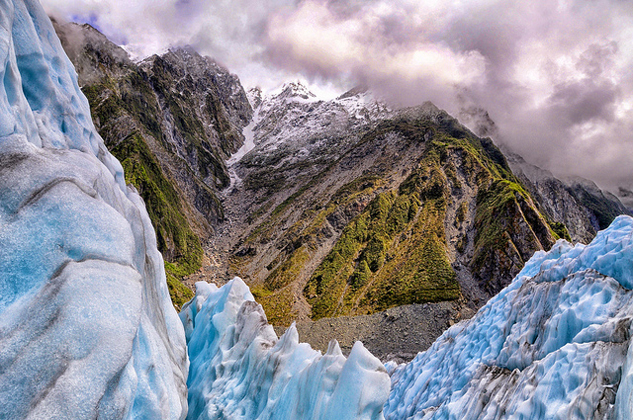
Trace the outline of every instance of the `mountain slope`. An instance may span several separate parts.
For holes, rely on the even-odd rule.
[[[132,64],[125,53],[89,26],[57,26],[92,106],[93,117],[108,146],[123,163],[128,179],[144,197],[157,232],[175,302],[180,305],[190,293],[176,281],[203,265],[203,270],[185,281],[191,287],[199,277],[221,282],[234,275],[245,277],[274,325],[288,325],[293,319],[305,320],[346,315],[369,314],[402,304],[447,301],[455,302],[453,319],[479,307],[511,280],[535,250],[549,248],[560,237],[586,242],[624,209],[596,188],[579,183],[566,185],[511,156],[509,162],[490,140],[477,137],[444,112],[429,104],[405,110],[391,110],[361,87],[330,101],[321,101],[299,83],[289,83],[273,95],[251,90],[250,105],[238,79],[212,61],[185,47]]]
[[[553,220],[562,222],[569,229],[570,239],[576,242],[589,243],[598,231],[606,228],[620,214],[632,214],[616,197],[609,193],[601,191],[593,182],[579,177],[573,177],[558,179],[550,172],[528,163],[521,156],[505,151],[509,164],[513,171],[522,181],[536,198],[545,214]]]
[[[250,118],[251,110],[239,81],[212,61],[188,49],[170,51],[162,56],[152,56],[138,65],[130,60],[127,53],[89,25],[56,24],[55,28],[79,75],[79,82],[90,103],[94,122],[106,145],[121,162],[125,170],[127,182],[135,186],[143,198],[157,232],[159,249],[165,258],[170,288],[175,304],[179,306],[194,295],[176,280],[195,271],[202,265],[203,250],[201,245],[224,218],[222,206],[217,196],[219,190],[228,185],[229,177],[224,161],[242,144],[242,128]]]
[[[402,304],[461,299],[476,308],[510,281],[534,251],[550,247],[558,237],[518,179],[514,177],[502,153],[487,139],[479,139],[446,113],[429,104],[416,108],[394,111],[380,105],[365,92],[352,92],[328,103],[309,97],[296,86],[288,86],[279,95],[261,101],[255,132],[255,147],[233,168],[243,180],[243,187],[234,189],[224,198],[228,208],[244,202],[248,218],[232,220],[241,237],[235,239],[229,271],[247,278],[273,323],[285,324],[296,318],[366,314]]]

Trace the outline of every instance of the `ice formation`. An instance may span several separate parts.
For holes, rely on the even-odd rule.
[[[0,418],[58,419],[183,418],[186,413],[186,381],[188,364],[184,330],[171,304],[164,278],[163,264],[148,215],[139,196],[125,186],[121,165],[108,152],[92,124],[88,103],[79,90],[74,69],[65,55],[51,23],[37,0],[4,0],[0,5],[0,176]]]
[[[473,319],[456,325],[448,330],[425,352],[419,354],[409,365],[389,366],[392,373],[392,392],[385,407],[385,418],[390,419],[598,419],[610,418],[631,419],[633,412],[633,349],[631,345],[631,323],[633,306],[633,217],[620,216],[588,245],[571,245],[561,240],[548,252],[537,252],[510,285],[481,309]]]
[[[298,341],[298,334],[293,324],[278,341],[273,328],[268,324],[261,306],[255,302],[248,288],[241,279],[235,278],[221,288],[202,282],[196,283],[196,297],[181,310],[180,316],[185,328],[191,365],[189,380],[189,420],[221,419],[244,420],[267,419],[297,419],[377,420],[383,418],[383,405],[389,394],[390,380],[383,365],[357,341],[346,361],[336,341],[331,344],[325,355]]]

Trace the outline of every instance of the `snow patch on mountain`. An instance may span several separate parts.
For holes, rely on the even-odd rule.
[[[250,95],[252,104],[258,114],[258,119],[253,128],[255,151],[246,156],[247,162],[258,164],[265,160],[276,167],[283,165],[291,165],[305,158],[312,159],[326,160],[336,155],[337,151],[344,150],[359,132],[369,128],[392,115],[393,111],[369,92],[358,89],[331,100],[322,100],[301,84],[297,82],[284,85],[280,90],[269,93],[263,93],[259,90],[251,90]]]
[[[260,108],[258,107],[254,108],[254,112],[250,123],[243,128],[244,142],[242,146],[228,159],[226,163],[230,178],[230,183],[228,188],[226,191],[230,192],[242,182],[242,180],[237,173],[235,166],[245,155],[255,148],[255,134],[254,130],[260,119],[259,114]]]

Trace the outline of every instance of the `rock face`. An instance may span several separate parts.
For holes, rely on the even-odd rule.
[[[477,137],[452,117],[428,103],[416,108],[391,110],[363,89],[355,89],[332,101],[320,101],[301,84],[293,83],[268,96],[256,91],[250,93],[256,116],[247,130],[253,143],[239,161],[229,162],[235,179],[223,198],[232,227],[215,249],[220,262],[229,248],[230,263],[225,272],[246,277],[274,325],[287,325],[291,320],[368,314],[403,304],[456,300],[475,310],[510,282],[536,250],[549,249],[557,238],[572,239],[566,225],[572,226],[573,240],[586,242],[618,214],[627,212],[620,203],[595,188],[566,185],[549,176],[566,195],[557,195],[529,171],[533,168],[510,163],[490,139]],[[459,305],[450,318],[459,318]]]
[[[586,243],[590,242],[598,231],[607,228],[615,217],[621,214],[631,214],[630,210],[623,205],[618,198],[607,192],[603,192],[591,181],[577,177],[560,180],[551,173],[528,163],[518,155],[505,151],[511,168],[529,190],[539,203],[542,210],[551,220],[562,223],[567,227],[571,241]]]
[[[77,84],[76,75],[59,42],[50,21],[37,1],[4,1],[0,15],[1,38],[0,135],[0,353],[0,418],[58,419],[145,418],[183,419],[187,411],[186,384],[188,369],[184,330],[173,308],[165,282],[163,263],[147,212],[137,192],[126,187],[121,165],[107,150],[91,121],[89,107]]]
[[[127,53],[89,25],[56,24],[56,30],[78,73],[79,82],[90,103],[93,120],[106,145],[123,164],[127,182],[135,186],[146,203],[151,220],[156,228],[159,248],[168,263],[166,267],[172,298],[178,306],[194,295],[176,280],[200,268],[203,256],[201,244],[214,232],[214,226],[224,221],[224,211],[216,194],[230,183],[225,161],[243,143],[242,128],[251,117],[251,109],[238,79],[208,58],[204,58],[189,49],[177,49],[160,56],[152,56],[138,64],[131,61]]]
[[[533,418],[626,419],[631,417],[632,376],[631,316],[633,307],[633,217],[619,216],[606,231],[601,231],[589,245],[578,244],[574,246],[560,240],[548,253],[537,252],[510,285],[486,304],[472,319],[455,325],[444,333],[428,351],[420,354],[409,364],[397,366],[391,363],[393,389],[385,409],[386,419],[436,419],[457,418],[480,419]]]

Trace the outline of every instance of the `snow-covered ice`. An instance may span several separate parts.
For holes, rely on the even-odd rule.
[[[189,380],[189,420],[225,419],[243,420],[268,419],[297,419],[378,420],[383,418],[382,409],[390,390],[390,379],[383,365],[357,341],[348,358],[344,357],[337,343],[333,341],[325,355],[298,341],[298,333],[293,324],[279,340],[273,329],[268,323],[261,306],[255,302],[248,288],[241,279],[235,278],[221,288],[202,282],[196,283],[196,297],[182,308],[180,316],[185,328],[191,365]]]
[[[92,123],[88,103],[78,88],[74,67],[66,57],[49,19],[37,0],[5,0],[0,5],[0,150],[0,419],[183,418],[186,413],[186,380],[188,367],[184,331],[168,296],[162,260],[147,212],[138,194],[126,187],[120,163],[108,152]]]
[[[419,354],[410,364],[388,367],[392,374],[392,392],[385,407],[386,419],[598,419],[609,418],[630,419],[633,413],[633,351],[630,347],[633,309],[633,217],[620,216],[587,246],[580,244],[573,246],[561,240],[548,252],[537,252],[509,286],[488,302],[473,319],[458,324],[449,329],[425,352]]]

